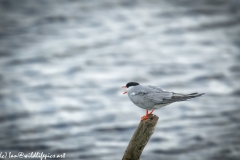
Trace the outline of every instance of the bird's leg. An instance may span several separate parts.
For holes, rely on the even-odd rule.
[[[154,108],[153,110],[148,114],[152,114],[154,112]]]
[[[146,115],[141,118],[141,120],[144,120],[148,118],[148,110],[146,110]]]

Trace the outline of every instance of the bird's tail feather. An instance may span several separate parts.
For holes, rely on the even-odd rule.
[[[198,92],[188,94],[174,93],[174,91],[171,98],[162,99],[164,100],[160,103],[165,104],[169,104],[175,102],[181,101],[185,101],[189,99],[201,96],[205,94],[206,93],[196,93]]]
[[[198,93],[197,92],[193,93],[187,94],[173,93],[172,99],[174,99],[176,101],[183,101],[193,98],[201,96],[205,94],[206,93]]]

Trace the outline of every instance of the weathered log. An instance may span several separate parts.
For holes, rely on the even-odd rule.
[[[151,114],[150,114],[148,119],[141,121],[134,133],[130,141],[122,159],[123,160],[139,160],[140,157],[144,148],[148,142],[155,129],[155,127],[158,121],[159,117],[155,115]]]

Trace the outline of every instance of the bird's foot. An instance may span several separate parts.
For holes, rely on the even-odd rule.
[[[151,114],[155,111],[153,109],[149,114]]]
[[[142,121],[148,119],[148,115],[146,115],[141,118]]]

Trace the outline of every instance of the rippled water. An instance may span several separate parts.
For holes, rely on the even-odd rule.
[[[142,159],[160,160],[240,160],[240,85],[239,81],[240,77],[240,1],[236,0],[209,1],[205,0],[193,1],[182,0],[174,1],[112,1],[108,0],[98,1],[49,1],[45,0],[35,1],[25,0],[20,3],[16,1],[2,0],[0,4],[0,115],[0,152],[23,152],[66,153],[67,159],[112,160],[121,159],[128,143],[133,133],[145,111],[135,106],[130,101],[127,96],[123,95],[121,87],[130,81],[137,81],[143,84],[148,84],[160,86],[167,90],[186,93],[191,92],[205,92],[206,96],[187,102],[176,103],[156,111],[155,114],[160,117],[156,130],[142,155]]]

